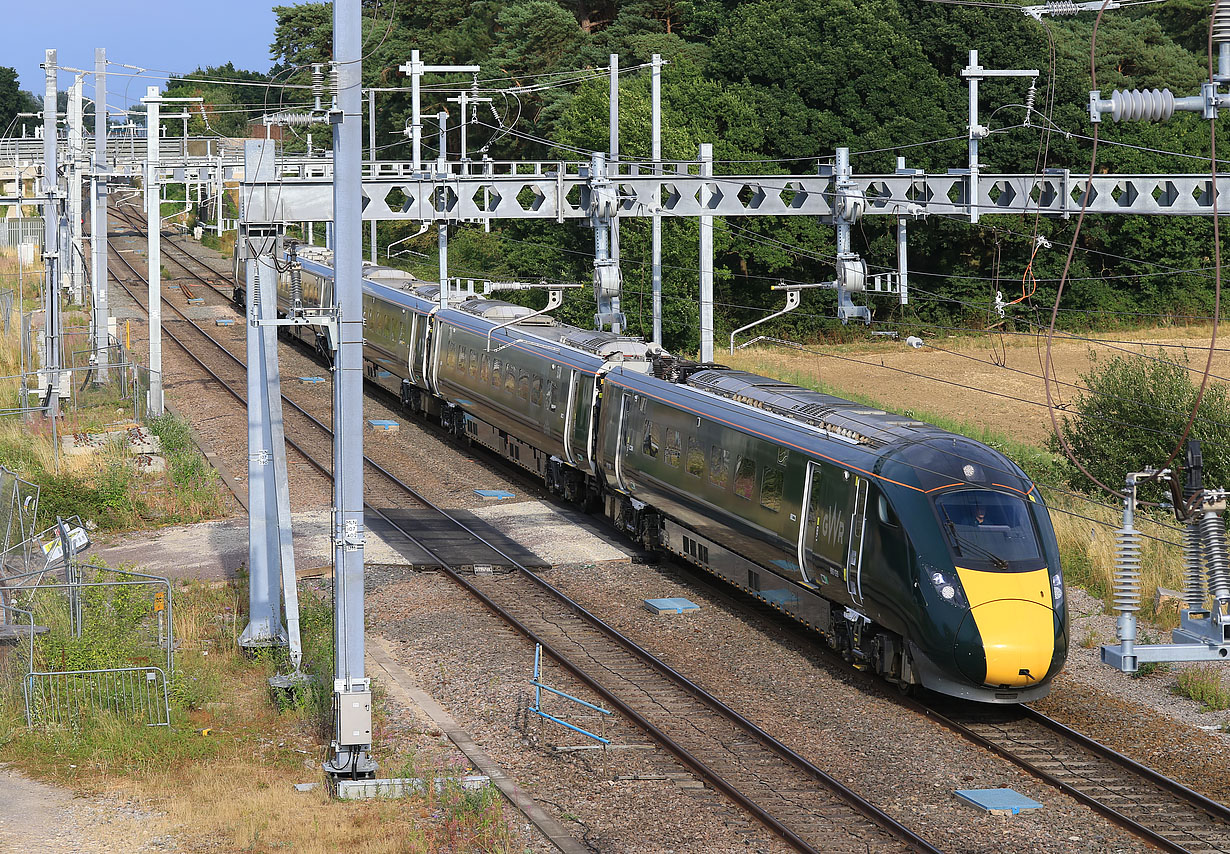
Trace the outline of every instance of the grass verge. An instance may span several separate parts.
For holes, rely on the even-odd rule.
[[[14,656],[0,646],[0,668],[5,671],[0,694],[0,759],[31,776],[88,795],[119,795],[146,811],[159,813],[139,831],[173,837],[182,851],[304,852],[308,854],[353,850],[376,853],[520,850],[511,814],[494,789],[467,792],[454,785],[395,800],[344,802],[332,800],[323,785],[306,794],[293,791],[294,782],[325,782],[321,768],[331,732],[331,690],[321,681],[292,697],[270,694],[266,678],[287,668],[283,651],[244,655],[235,644],[246,623],[244,583],[222,585],[180,584],[175,588],[177,651],[170,727],[144,727],[99,714],[70,726],[26,729]],[[438,739],[393,720],[377,691],[376,739],[383,775],[406,774],[431,778],[456,776],[467,771]],[[74,641],[63,624],[50,619],[51,632],[40,641],[51,658],[73,648],[72,665],[108,664],[141,642],[141,605],[115,600],[86,612],[109,616],[93,640]],[[301,596],[306,671],[331,675],[331,612],[318,591],[304,589]],[[115,825],[116,841],[132,842],[132,829]]]

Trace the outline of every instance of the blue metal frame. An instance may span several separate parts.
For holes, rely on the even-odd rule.
[[[541,692],[544,690],[590,709],[609,716],[612,712],[601,707],[544,684],[541,681],[541,666],[542,648],[541,644],[536,644],[533,676],[531,683],[535,688],[535,701],[530,711],[540,716],[600,743],[605,746],[611,744],[610,740],[593,733],[541,710]]]

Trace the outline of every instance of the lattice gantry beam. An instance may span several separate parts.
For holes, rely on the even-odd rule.
[[[380,164],[380,169],[368,171],[363,180],[364,220],[582,219],[590,215],[589,180],[586,170],[576,164],[515,164],[509,173],[479,174],[454,172],[420,177],[399,173],[397,164]],[[1205,216],[1213,214],[1213,191],[1208,174],[1119,175],[1077,176],[1058,169],[1041,174],[981,174],[977,180],[977,204],[981,214],[1037,213],[1068,218],[1079,211],[1085,199],[1088,213]],[[670,164],[673,170],[653,175],[646,164],[620,164],[620,172],[609,179],[618,189],[620,218],[652,216],[655,191],[661,194],[660,215],[680,217],[716,216],[729,217],[805,215],[831,218],[834,183],[831,175],[757,175],[701,177],[690,172],[691,164]],[[932,175],[910,173],[852,176],[866,197],[865,215],[969,215],[970,175],[962,170]],[[319,221],[332,218],[330,174],[326,164],[315,164],[314,175],[301,177],[288,168],[277,183],[247,186],[254,191],[244,215],[250,222]],[[1218,178],[1219,197],[1230,207],[1230,176]],[[531,165],[538,168],[526,175],[514,170]]]

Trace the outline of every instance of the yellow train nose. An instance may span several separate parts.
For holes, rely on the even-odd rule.
[[[1042,680],[1049,671],[1055,651],[1055,619],[1048,571],[1044,569],[1020,573],[975,571],[958,567],[958,574],[971,607],[958,632],[955,654],[960,666],[970,680],[993,687],[1027,687]]]
[[[1037,603],[1014,599],[989,602],[973,609],[965,620],[972,620],[977,627],[985,660],[985,673],[982,677],[983,683],[990,686],[1028,687],[1045,677],[1050,667],[1054,652],[1054,614],[1051,608]]]

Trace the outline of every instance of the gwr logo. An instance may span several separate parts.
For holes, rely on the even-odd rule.
[[[837,545],[844,545],[845,531],[845,514],[840,512],[836,505],[831,505],[822,511],[816,521],[816,526],[818,538],[822,538],[832,544]]]

